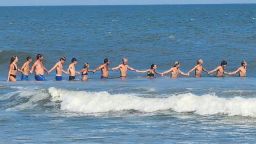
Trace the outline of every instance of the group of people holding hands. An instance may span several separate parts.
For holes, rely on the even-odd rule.
[[[110,69],[109,64],[110,66],[110,61],[106,57],[102,65],[93,70],[89,70],[89,64],[85,63],[82,69],[79,71],[76,70],[76,66],[78,62],[76,58],[72,58],[67,71],[64,70],[63,65],[65,64],[66,58],[62,56],[57,63],[49,70],[46,69],[43,63],[43,55],[37,53],[35,63],[31,67],[32,59],[31,57],[27,57],[25,62],[20,69],[17,65],[18,61],[18,57],[16,56],[11,57],[7,81],[15,82],[17,77],[17,73],[21,71],[21,81],[25,81],[29,80],[29,75],[33,73],[35,74],[35,81],[46,81],[45,73],[50,73],[55,70],[56,72],[55,80],[60,82],[63,78],[62,75],[64,73],[69,75],[69,80],[71,81],[76,80],[76,75],[81,74],[82,78],[81,80],[84,81],[88,80],[88,72],[94,72],[101,71],[101,79],[105,79],[109,78],[109,70],[114,70],[112,71],[119,70],[120,72],[120,78],[125,80],[128,71],[134,71],[140,73],[146,73],[148,78],[153,78],[157,75],[163,76],[169,74],[171,78],[178,78],[180,75],[185,76],[189,76],[193,71],[196,78],[201,78],[203,72],[210,74],[216,73],[216,77],[223,77],[226,75],[234,75],[239,74],[240,77],[245,77],[247,70],[247,63],[244,59],[241,63],[241,66],[232,72],[226,72],[225,70],[227,63],[225,60],[221,61],[220,65],[215,68],[214,70],[208,71],[203,67],[203,60],[201,59],[197,60],[196,64],[189,72],[185,73],[180,70],[180,63],[176,61],[170,69],[166,71],[161,73],[157,72],[157,64],[152,64],[149,69],[145,70],[138,70],[133,68],[128,65],[128,58],[123,58],[121,64],[114,68]]]

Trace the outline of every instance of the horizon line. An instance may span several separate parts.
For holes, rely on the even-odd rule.
[[[170,4],[156,4],[158,3],[154,4],[40,4],[36,5],[38,4],[32,5],[0,5],[0,7],[31,7],[36,6],[34,7],[39,6],[39,7],[42,6],[50,6],[48,7],[53,6],[152,6],[157,5],[155,6],[160,5],[256,5],[256,1],[255,3],[182,3],[178,4],[180,3]]]

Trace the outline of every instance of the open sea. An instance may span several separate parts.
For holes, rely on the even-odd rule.
[[[168,144],[178,143],[255,143],[256,139],[256,23],[256,5],[174,5],[142,6],[87,6],[13,7],[0,7],[0,143],[6,144],[33,143],[117,143],[123,144],[140,143]],[[19,55],[19,67],[28,55],[34,57],[38,53],[44,54],[45,64],[49,70],[62,56],[67,56],[66,69],[72,57],[78,58],[77,69],[81,69],[85,62],[89,62],[92,70],[102,63],[104,58],[108,57],[111,62],[110,67],[118,66],[122,57],[128,57],[130,66],[142,70],[148,69],[152,63],[157,64],[159,73],[169,69],[174,61],[181,61],[181,71],[187,72],[194,66],[197,59],[202,58],[207,70],[213,70],[223,59],[228,61],[227,71],[232,71],[239,67],[241,61],[245,59],[248,63],[248,77],[244,78],[234,77],[217,78],[204,74],[203,78],[197,79],[192,77],[186,78],[171,79],[167,76],[154,79],[147,79],[144,74],[129,72],[129,77],[125,80],[119,80],[119,71],[110,73],[112,79],[100,80],[100,73],[90,74],[87,82],[76,81],[72,82],[67,81],[68,75],[64,76],[65,80],[61,82],[54,81],[54,72],[46,76],[47,82],[35,82],[32,74],[29,82],[6,83],[9,59],[14,55]]]

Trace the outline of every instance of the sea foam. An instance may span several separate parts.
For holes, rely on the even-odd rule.
[[[52,101],[61,101],[61,110],[72,112],[87,113],[100,113],[118,111],[130,110],[134,110],[147,113],[160,111],[167,110],[172,110],[178,112],[192,112],[201,115],[211,115],[222,114],[232,116],[238,115],[239,116],[247,116],[256,117],[256,98],[244,98],[240,97],[226,98],[216,96],[212,94],[207,94],[199,96],[194,94],[190,93],[175,95],[171,95],[165,98],[152,98],[140,97],[135,94],[111,94],[107,92],[95,92],[75,91],[71,91],[62,89],[52,88],[47,89],[52,98]]]

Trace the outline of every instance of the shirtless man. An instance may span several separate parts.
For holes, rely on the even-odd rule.
[[[67,72],[69,73],[69,81],[74,81],[75,79],[76,74],[80,74],[80,72],[77,72],[75,68],[75,67],[77,63],[77,59],[76,58],[72,58],[71,63],[68,68]]]
[[[239,76],[242,77],[246,77],[247,67],[247,63],[244,59],[241,63],[241,66],[235,71],[228,73],[230,75],[234,75],[238,73],[239,73]]]
[[[194,71],[195,71],[195,76],[196,78],[200,78],[202,76],[202,72],[207,72],[207,70],[201,65],[203,65],[203,61],[204,60],[201,59],[197,60],[197,65],[191,69],[188,73],[190,75],[191,72]]]
[[[64,73],[69,74],[67,72],[63,70],[63,66],[66,60],[66,58],[65,57],[61,57],[59,61],[59,62],[56,63],[49,71],[49,73],[53,71],[54,70],[56,70],[56,78],[55,76],[56,81],[62,81],[62,73]]]
[[[161,72],[161,76],[164,76],[166,74],[171,73],[170,77],[171,75],[171,78],[177,79],[175,78],[178,78],[180,74],[184,76],[189,76],[189,74],[187,74],[181,71],[180,68],[180,63],[177,61],[176,61],[171,69],[168,70],[162,73]]]
[[[94,73],[99,70],[101,70],[101,77],[102,79],[110,77],[109,76],[109,65],[110,63],[107,57],[106,59],[105,57],[104,62],[104,63],[94,70],[93,71]]]
[[[118,70],[120,70],[120,77],[121,79],[125,79],[127,77],[127,73],[129,69],[131,71],[135,71],[137,70],[133,68],[128,65],[128,59],[127,58],[123,58],[122,60],[122,64],[121,64],[116,67],[112,68],[113,71]]]
[[[221,62],[220,66],[219,66],[213,70],[208,72],[208,74],[212,74],[212,73],[216,72],[216,76],[219,77],[224,77],[224,74],[228,74],[229,73],[225,72],[225,69],[227,65],[227,62],[225,60],[221,61]]]
[[[43,56],[41,54],[37,54],[35,63],[33,65],[31,69],[30,73],[33,73],[35,70],[35,80],[38,81],[45,81],[46,79],[44,76],[45,71],[46,72],[48,73],[48,71],[45,67],[43,63]]]
[[[32,59],[29,55],[26,59],[26,61],[23,65],[21,69],[22,74],[21,79],[23,81],[28,81],[29,80],[30,68],[30,64],[32,61]]]

